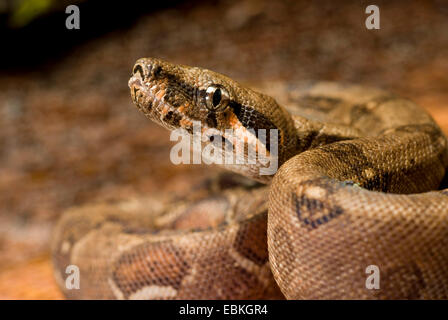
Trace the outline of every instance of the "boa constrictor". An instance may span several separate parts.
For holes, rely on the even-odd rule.
[[[245,87],[223,75],[205,69],[174,64],[153,58],[144,58],[136,62],[129,85],[133,102],[147,117],[170,130],[181,129],[188,135],[194,135],[194,122],[200,122],[202,133],[211,132],[203,142],[230,141],[231,148],[221,147],[222,154],[235,153],[232,144],[239,140],[244,144],[277,156],[279,169],[274,175],[259,175],[260,169],[267,164],[256,161],[249,164],[228,164],[224,166],[262,184],[224,175],[192,190],[190,197],[174,200],[158,208],[149,200],[138,199],[129,202],[89,205],[69,210],[58,223],[53,240],[53,258],[58,282],[68,298],[166,299],[209,299],[312,298],[398,299],[407,298],[448,298],[448,190],[440,190],[448,163],[447,140],[431,117],[413,102],[377,89],[331,83],[318,83],[301,85],[270,83],[265,90],[276,94],[278,100]],[[77,265],[80,271],[80,290],[65,287],[67,265]],[[257,129],[278,130],[276,154],[265,140],[261,144]],[[370,269],[378,274],[373,288],[369,286]],[[247,159],[249,148],[244,148],[243,155]]]

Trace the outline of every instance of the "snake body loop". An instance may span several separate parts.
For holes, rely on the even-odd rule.
[[[276,130],[278,149],[276,153],[279,169],[274,175],[259,175],[264,163],[225,164],[224,167],[247,177],[244,181],[232,175],[224,175],[193,191],[188,198],[162,204],[155,210],[153,200],[139,199],[124,203],[89,205],[72,209],[63,216],[56,229],[53,244],[53,254],[57,279],[66,295],[72,298],[166,299],[258,299],[262,298],[315,299],[327,298],[384,299],[448,298],[448,190],[438,190],[448,165],[447,140],[433,119],[422,109],[412,102],[377,89],[325,82],[303,85],[269,83],[264,90],[274,94],[277,99],[247,88],[227,77],[209,70],[169,63],[159,59],[146,58],[136,61],[129,84],[133,102],[147,117],[170,130],[181,129],[193,136],[194,122],[201,123],[202,132],[212,132],[213,137],[234,143],[243,141],[247,148],[242,150],[247,161],[249,146],[272,153],[274,145],[260,140],[257,130]],[[64,285],[65,267],[71,263],[80,267],[81,290],[67,290]],[[379,288],[372,290],[366,284],[372,265],[380,272]],[[226,156],[237,151],[224,147],[218,151]]]

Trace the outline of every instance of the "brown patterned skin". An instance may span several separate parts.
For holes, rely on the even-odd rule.
[[[269,83],[262,90],[276,97],[278,102],[269,96],[247,88],[229,78],[209,70],[168,63],[159,59],[146,58],[136,61],[129,84],[133,101],[147,117],[171,130],[182,128],[192,135],[193,121],[199,121],[204,130],[211,130],[213,137],[234,142],[239,139],[261,148],[256,135],[251,135],[250,129],[278,129],[278,172],[270,176],[258,174],[263,163],[258,162],[248,165],[224,165],[229,169],[270,186],[265,187],[231,184],[232,188],[217,188],[161,208],[158,212],[149,213],[143,200],[136,200],[133,205],[102,205],[77,208],[64,215],[56,229],[53,250],[57,278],[67,296],[74,298],[181,298],[252,299],[281,297],[273,278],[288,299],[306,298],[369,299],[448,298],[448,190],[437,191],[448,165],[447,140],[428,113],[410,101],[376,89],[331,83],[320,83],[301,85]],[[64,270],[69,263],[79,265],[81,272],[81,290],[66,290],[63,286]],[[366,290],[366,267],[376,264],[380,271],[380,289]],[[225,129],[234,129],[235,135],[228,134]]]
[[[192,189],[192,194],[185,199],[170,199],[159,203],[157,199],[133,199],[128,202],[89,205],[72,209],[65,213],[56,228],[53,243],[53,257],[57,282],[66,296],[71,299],[275,299],[284,298],[276,285],[269,267],[266,235],[267,215],[267,189],[247,181],[242,185],[235,176],[226,174],[212,179],[209,183]],[[66,270],[67,265],[77,265],[80,270],[80,290],[65,288]]]

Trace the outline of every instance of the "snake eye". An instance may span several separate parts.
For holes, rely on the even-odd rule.
[[[228,104],[230,100],[230,98],[227,90],[221,86],[217,85],[212,85],[207,88],[206,93],[206,105],[208,109],[212,111],[216,111],[224,109]]]

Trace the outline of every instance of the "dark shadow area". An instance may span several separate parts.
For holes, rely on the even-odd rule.
[[[65,22],[69,14],[65,14],[65,7],[41,16],[24,27],[15,29],[8,26],[8,14],[0,14],[0,37],[3,43],[2,58],[0,62],[0,70],[19,72],[31,68],[36,68],[43,64],[48,64],[60,58],[71,49],[85,42],[99,37],[116,30],[122,30],[130,27],[137,21],[140,16],[166,8],[182,4],[186,6],[192,6],[196,1],[187,3],[181,0],[147,1],[130,0],[126,1],[112,1],[101,0],[97,1],[88,1],[77,4],[80,10],[80,30],[70,30],[65,27]]]
[[[441,183],[439,189],[443,190],[444,189],[448,189],[448,172],[446,172],[444,178]]]

